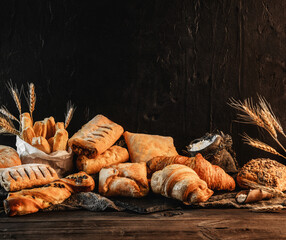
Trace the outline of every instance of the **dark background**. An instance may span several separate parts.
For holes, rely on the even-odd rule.
[[[285,102],[286,61],[286,2],[282,0],[252,0],[247,1],[237,0],[162,0],[88,1],[62,0],[52,1],[0,0],[0,102],[16,115],[17,111],[5,85],[10,79],[19,86],[23,84],[26,90],[28,81],[36,84],[37,101],[34,119],[39,120],[52,115],[59,121],[64,121],[67,100],[71,100],[77,107],[74,117],[68,130],[71,135],[95,115],[101,113],[130,131],[173,136],[178,152],[195,138],[200,137],[209,131],[220,130],[232,134],[240,165],[254,157],[269,156],[275,159],[282,160],[242,144],[239,134],[246,131],[253,137],[257,137],[273,146],[276,146],[271,139],[254,127],[235,123],[235,111],[226,104],[229,98],[243,99],[251,96],[255,98],[257,93],[266,97],[285,128],[286,125]],[[8,136],[0,136],[0,144],[15,145],[15,138]],[[22,106],[27,109],[26,101],[22,96]]]

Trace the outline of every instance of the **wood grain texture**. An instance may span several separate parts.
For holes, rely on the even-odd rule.
[[[0,90],[0,104],[6,105],[13,114],[18,114],[4,85],[10,79],[17,83],[34,82],[36,86],[37,100],[34,116],[38,121],[53,114],[57,121],[63,121],[67,101],[71,100],[78,107],[68,129],[71,135],[96,114],[102,113],[132,132],[139,132],[172,136],[179,151],[192,140],[217,129],[232,134],[240,165],[254,157],[275,157],[243,145],[238,134],[247,131],[253,137],[259,137],[275,146],[267,136],[252,126],[244,126],[233,122],[236,113],[226,103],[229,97],[241,99],[259,94],[264,95],[272,105],[283,126],[286,127],[286,116],[284,112],[286,71],[285,59],[286,51],[286,30],[285,0],[253,0],[246,1],[210,0],[149,0],[145,1],[137,0],[120,2],[112,1],[51,1],[5,0],[0,2],[0,79],[2,88]],[[14,145],[14,138],[0,136],[0,144]]]
[[[203,210],[191,210],[162,212],[145,215],[141,215],[124,212],[116,213],[112,212],[98,213],[84,211],[41,213],[20,217],[0,217],[0,235],[1,239],[40,239],[53,239],[57,238],[64,239],[148,239],[252,239],[286,239],[286,234],[284,230],[286,217],[286,212],[276,213],[253,213],[246,210],[224,209],[207,209]]]

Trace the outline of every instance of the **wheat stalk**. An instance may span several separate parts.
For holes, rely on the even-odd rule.
[[[65,129],[66,129],[70,123],[74,113],[75,109],[74,105],[72,104],[70,103],[72,102],[68,102],[67,105],[67,112],[65,116],[65,127],[64,125]]]
[[[245,99],[242,103],[239,99],[238,101],[233,98],[229,98],[230,102],[227,104],[234,108],[245,113],[246,114],[238,114],[239,119],[240,117],[241,122],[249,124],[253,124],[263,128],[265,128],[263,120],[260,117],[257,112],[257,108],[253,105],[253,102],[251,98],[249,99]]]
[[[274,149],[274,148],[270,146],[265,143],[262,142],[257,139],[250,138],[245,132],[243,136],[242,134],[242,137],[245,143],[255,148],[261,149],[262,150],[273,154],[276,155],[280,156],[286,159],[286,157],[281,154]]]
[[[8,82],[7,86],[9,90],[11,95],[13,98],[19,112],[19,113],[21,117],[22,110],[21,105],[21,101],[19,92],[17,87],[16,84],[14,88],[13,85],[11,81],[9,82]],[[21,122],[21,119],[20,120]]]
[[[33,119],[32,114],[33,113],[35,109],[36,97],[35,91],[35,87],[33,83],[30,83],[29,86],[29,109],[31,117],[31,119]]]
[[[1,106],[0,111],[0,113],[4,115],[5,116],[10,119],[18,122],[19,124],[20,122],[15,116],[10,113],[8,109],[4,106]]]
[[[0,117],[0,122],[1,132],[4,133],[8,133],[16,135],[18,135],[19,137],[20,133],[20,132],[16,130],[12,124],[3,117]]]
[[[261,96],[258,96],[259,100],[259,103],[261,107],[267,114],[275,129],[279,132],[285,137],[286,137],[286,136],[283,129],[281,124],[277,117],[275,115],[271,107],[270,103],[267,102],[266,99]]]
[[[257,108],[257,111],[260,115],[264,122],[264,127],[270,134],[271,135],[275,138],[277,138],[277,133],[274,126],[273,125],[271,118],[269,116],[268,112],[267,112],[264,110],[260,108]]]

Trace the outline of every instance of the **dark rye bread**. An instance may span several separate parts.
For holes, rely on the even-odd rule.
[[[248,189],[252,186],[256,184],[264,186],[273,188],[280,191],[286,191],[286,166],[274,160],[268,159],[258,158],[260,159],[253,159],[244,165],[239,172],[237,176],[237,182],[240,187]]]

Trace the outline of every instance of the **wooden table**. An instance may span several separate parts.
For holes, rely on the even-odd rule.
[[[100,212],[78,211],[54,212],[44,212],[18,217],[6,217],[2,216],[0,219],[0,239],[106,239],[286,239],[286,211],[284,210],[278,213],[255,213],[248,210],[230,209],[194,209],[190,210],[180,210],[159,212],[145,215],[126,212]]]

